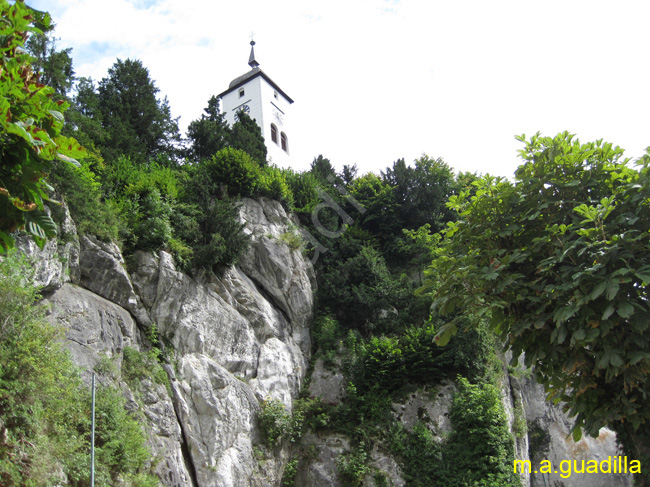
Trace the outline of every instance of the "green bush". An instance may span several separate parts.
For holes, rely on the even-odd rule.
[[[261,173],[260,166],[246,152],[228,147],[223,149],[218,152],[209,160],[204,163],[203,170],[211,183],[216,187],[223,188],[227,195],[233,197],[244,197],[254,195],[260,184],[260,177]]]
[[[294,198],[286,176],[287,172],[274,166],[266,166],[262,168],[259,180],[258,194],[275,200],[281,202],[286,210],[292,211],[294,207]]]
[[[270,446],[278,445],[284,438],[292,438],[295,431],[295,422],[291,414],[286,409],[284,405],[281,401],[267,397],[262,403],[258,417],[259,423],[265,442]]]
[[[96,481],[98,485],[110,485],[121,476],[130,479],[139,477],[141,482],[144,475],[141,471],[145,466],[151,455],[145,444],[146,438],[138,422],[125,409],[125,399],[118,390],[112,387],[99,385],[96,392],[96,430],[95,437],[97,470],[96,475]],[[152,485],[158,485],[157,481]]]
[[[218,274],[228,266],[237,263],[239,259],[249,248],[250,237],[242,232],[243,225],[238,221],[238,210],[230,201],[214,199],[211,206],[205,207],[205,211],[199,223],[200,233],[195,241],[189,242],[193,252],[193,265],[197,268],[209,269]]]
[[[123,353],[123,357],[122,376],[132,390],[137,391],[141,390],[141,383],[143,379],[147,378],[151,379],[154,383],[165,385],[167,389],[171,392],[171,385],[167,374],[158,361],[160,352],[158,348],[154,348],[147,353],[141,352],[131,347],[125,347]]]
[[[454,336],[445,347],[437,346],[435,339],[439,328],[432,324],[420,327],[411,326],[401,335],[389,337],[385,336],[374,336],[358,344],[350,370],[351,378],[361,392],[378,385],[388,393],[394,392],[406,384],[418,385],[436,383],[447,377],[452,377],[458,374],[473,378],[486,376],[489,372],[488,365],[494,353],[494,338],[484,327],[471,328]]]
[[[312,209],[321,201],[318,195],[318,184],[316,179],[312,174],[307,172],[299,173],[289,170],[285,170],[284,174],[287,185],[290,190],[293,197],[293,206],[295,212],[311,218]]]
[[[429,487],[435,485],[448,485],[441,481],[444,468],[443,452],[444,448],[424,424],[417,422],[410,433],[401,423],[394,423],[387,436],[387,443],[392,454],[400,458],[403,468],[404,477],[410,487]]]
[[[363,246],[354,256],[334,262],[330,267],[320,274],[318,296],[322,307],[331,310],[341,322],[352,328],[362,329],[367,332],[375,330],[379,323],[384,323],[383,328],[390,328],[389,324],[393,321],[397,321],[397,309],[403,308],[412,297],[412,286],[404,280],[391,274],[382,255],[372,247]]]
[[[88,234],[94,235],[105,241],[118,239],[119,233],[119,217],[116,206],[103,200],[101,185],[96,176],[92,171],[88,162],[82,161],[80,168],[74,168],[67,164],[58,164],[50,175],[50,180],[63,202],[67,206],[79,232],[83,235]],[[57,209],[54,207],[55,214]]]
[[[337,319],[332,314],[322,314],[317,316],[314,321],[312,334],[315,348],[325,354],[338,351],[339,343],[343,337],[341,327]]]
[[[295,477],[297,473],[298,466],[299,460],[295,458],[289,461],[288,461],[285,467],[282,477],[281,486],[284,487],[295,487]]]
[[[345,486],[354,487],[361,487],[365,478],[371,470],[367,464],[368,460],[368,456],[366,451],[364,442],[360,442],[358,446],[351,451],[340,456],[337,461],[337,469],[343,480]]]
[[[450,415],[453,429],[446,443],[445,453],[448,478],[444,484],[451,487],[472,486],[499,487],[504,485],[513,486],[521,485],[518,476],[513,473],[514,448],[506,417],[497,387],[488,383],[471,384],[466,378],[458,377],[458,391],[453,399]]]

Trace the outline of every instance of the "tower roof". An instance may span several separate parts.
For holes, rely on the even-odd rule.
[[[251,68],[256,69],[259,65],[259,64],[255,59],[254,49],[255,41],[251,40],[250,44],[251,46],[251,50],[248,63]]]
[[[251,50],[248,63],[252,69],[248,72],[236,78],[230,82],[228,89],[218,95],[219,99],[220,98],[240,87],[256,77],[260,76],[285,98],[289,103],[293,103],[293,101],[269,76],[261,70],[258,63],[255,58],[254,49],[255,41],[251,41]]]

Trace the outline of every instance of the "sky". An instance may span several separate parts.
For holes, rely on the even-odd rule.
[[[518,152],[524,145],[515,139],[516,134],[553,136],[566,129],[584,142],[602,139],[624,148],[627,156],[637,160],[650,144],[650,39],[647,35],[650,3],[645,0],[234,0],[26,0],[34,8],[50,12],[56,25],[57,49],[71,47],[76,75],[102,80],[116,59],[140,59],[169,105],[183,133],[191,121],[199,118],[210,97],[227,89],[230,81],[248,71],[249,42],[254,33],[256,59],[262,68],[292,99],[290,143],[293,169],[308,169],[312,160],[322,153],[339,169],[345,164],[357,164],[360,174],[383,171],[401,157],[409,164],[424,154],[442,159],[454,169],[511,178],[520,161]]]

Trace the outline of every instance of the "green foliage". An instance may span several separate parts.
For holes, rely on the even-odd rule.
[[[375,174],[370,173],[354,180],[350,185],[349,190],[352,195],[365,209],[365,213],[359,216],[358,225],[362,228],[379,236],[384,240],[392,236],[396,224],[400,224],[395,219],[399,207],[395,199],[393,188],[390,185]]]
[[[100,485],[113,485],[120,476],[126,477],[128,485],[159,485],[156,479],[141,472],[151,455],[145,444],[146,438],[139,424],[125,409],[125,400],[120,391],[112,387],[99,385],[96,392],[96,430],[95,437],[97,470],[95,480]],[[87,407],[91,406],[88,400]]]
[[[342,478],[345,486],[354,487],[358,487],[362,486],[364,480],[371,470],[367,464],[368,460],[368,455],[366,451],[364,442],[360,442],[353,450],[338,457],[337,464],[337,469]]]
[[[406,278],[397,278],[391,274],[382,255],[371,247],[363,246],[353,257],[333,263],[327,273],[321,273],[321,282],[319,282],[319,297],[323,307],[328,308],[335,313],[340,322],[350,327],[368,330],[373,329],[386,322],[397,321],[394,317],[399,309],[405,308],[406,301],[412,296],[412,286]]]
[[[240,150],[247,153],[260,167],[266,165],[267,150],[260,126],[243,111],[237,112],[237,120],[232,127],[230,137],[230,147],[236,150]]]
[[[109,164],[120,157],[127,157],[139,164],[163,154],[174,161],[177,151],[176,145],[180,140],[177,119],[173,119],[167,98],[157,99],[158,89],[140,60],[123,60],[118,59],[108,72],[108,76],[100,81],[97,91],[97,107],[101,115],[101,123],[106,137],[95,141]]]
[[[293,440],[294,436],[299,430],[296,426],[296,421],[291,414],[286,409],[284,405],[281,401],[271,398],[267,398],[261,404],[261,409],[258,416],[259,423],[265,442],[270,446],[277,446],[284,438],[289,438]]]
[[[295,477],[297,473],[298,466],[299,460],[295,458],[287,462],[283,473],[281,485],[283,487],[293,487],[295,484]]]
[[[397,219],[402,228],[417,229],[428,223],[436,231],[441,230],[447,222],[456,220],[456,216],[454,211],[445,205],[450,196],[457,193],[458,189],[452,169],[441,159],[433,159],[424,155],[415,161],[414,167],[407,166],[403,159],[396,161],[392,168],[388,168],[382,174],[383,178],[393,189],[395,202],[399,205]]]
[[[212,204],[206,208],[199,223],[200,233],[195,239],[189,242],[193,250],[193,265],[198,268],[209,269],[216,273],[220,273],[222,269],[237,262],[240,257],[247,251],[249,244],[249,237],[241,231],[242,227],[238,220],[238,211],[230,201],[213,200]]]
[[[421,385],[439,382],[445,378],[459,374],[474,378],[489,375],[489,364],[494,351],[494,342],[489,332],[483,327],[474,329],[469,327],[462,333],[454,337],[446,347],[437,346],[434,339],[437,334],[437,328],[432,325],[422,327],[409,327],[401,335],[393,337],[381,336],[374,336],[359,344],[350,374],[358,389],[363,391],[373,387],[379,387],[388,393],[395,392],[406,384]]]
[[[311,218],[311,213],[315,206],[320,202],[317,189],[318,185],[316,178],[309,172],[297,173],[290,170],[285,170],[284,175],[287,184],[293,197],[293,203],[294,211],[303,217],[308,216]]]
[[[292,191],[287,180],[287,175],[288,171],[272,166],[263,167],[259,177],[258,194],[273,199],[282,203],[285,208],[290,211],[294,209],[294,199]]]
[[[84,152],[75,139],[62,136],[63,115],[69,104],[54,99],[54,90],[40,83],[31,66],[33,59],[24,49],[25,40],[30,33],[41,34],[49,28],[51,20],[48,14],[30,9],[20,0],[10,5],[6,0],[0,0],[1,23],[0,28],[0,253],[14,246],[14,241],[10,234],[19,229],[25,229],[41,247],[46,239],[56,236],[56,227],[45,209],[45,202],[49,201],[48,193],[50,188],[46,181],[46,176],[58,162],[78,164],[74,158],[83,156]]]
[[[82,234],[92,234],[105,241],[118,239],[120,225],[119,216],[116,206],[111,202],[103,201],[101,184],[87,162],[83,161],[78,169],[67,164],[57,165],[50,175],[50,179],[54,188],[60,196],[62,202],[68,207],[77,229]]]
[[[222,191],[225,195],[240,197],[252,196],[258,189],[261,171],[259,165],[244,151],[228,147],[219,151],[208,161],[203,165],[203,171],[208,179],[216,190]]]
[[[435,485],[448,485],[440,481],[444,465],[443,454],[444,448],[426,426],[418,421],[410,432],[401,424],[395,423],[389,431],[387,439],[387,443],[392,454],[400,458],[403,469],[404,477],[410,486],[417,487],[427,487]]]
[[[29,37],[25,45],[30,54],[35,58],[32,66],[35,71],[39,73],[39,81],[43,84],[52,87],[60,98],[64,98],[71,88],[74,80],[74,70],[72,64],[72,59],[70,55],[72,48],[67,48],[60,51],[56,51],[56,40],[48,33],[39,34],[35,33]],[[55,26],[51,24],[51,30]]]
[[[190,146],[187,151],[187,157],[191,160],[198,162],[207,160],[222,149],[226,147],[230,138],[230,130],[223,114],[220,113],[219,104],[219,100],[216,96],[212,96],[208,101],[208,105],[204,110],[205,114],[202,114],[200,119],[192,121],[188,127],[187,135],[190,142]]]
[[[389,431],[387,442],[392,453],[400,458],[408,485],[423,487],[434,485],[441,485],[453,487],[490,487],[517,486],[521,484],[513,470],[514,450],[505,413],[501,404],[499,392],[496,387],[488,383],[473,384],[459,376],[457,381],[458,391],[453,400],[450,415],[453,429],[441,444],[424,424],[418,422],[409,433],[401,424],[395,424]]]
[[[468,191],[450,199],[450,206],[460,211],[462,220],[450,225],[429,273],[430,279],[425,288],[435,293],[435,307],[445,314],[460,308],[491,319],[493,328],[507,338],[515,358],[525,351],[526,365],[533,366],[553,398],[564,401],[569,414],[576,416],[574,437],[579,439],[581,427],[594,436],[606,424],[617,432],[628,456],[650,463],[646,430],[650,414],[647,400],[650,365],[650,337],[647,332],[650,273],[650,179],[649,156],[642,160],[638,170],[630,169],[621,149],[602,142],[583,144],[566,132],[552,138],[533,136],[520,153],[525,162],[516,172],[516,182],[486,177],[475,182],[476,192],[471,198]],[[454,322],[442,330],[442,339],[454,332]]]
[[[323,402],[320,397],[305,397],[294,401],[293,425],[296,432],[295,436],[300,436],[306,431],[319,431],[329,428],[332,420],[331,416],[333,412],[332,406]]]
[[[298,250],[305,245],[302,237],[297,231],[292,229],[292,230],[283,233],[279,236],[279,240],[286,244],[293,250]]]
[[[141,389],[142,379],[150,379],[155,383],[163,385],[169,390],[171,390],[169,378],[167,374],[158,361],[160,357],[160,350],[156,347],[152,348],[149,352],[142,352],[130,347],[125,347],[123,351],[123,356],[122,377],[132,390],[137,391]]]
[[[60,332],[48,324],[44,316],[44,310],[35,306],[38,294],[31,284],[33,273],[26,259],[20,258],[14,253],[7,256],[0,263],[0,437],[0,480],[3,485],[44,485],[54,473],[47,466],[48,462],[74,458],[80,454],[84,443],[77,436],[75,429],[83,410],[80,400],[79,387],[81,383],[66,353],[59,344]]]
[[[342,329],[337,319],[330,314],[321,314],[316,317],[314,321],[312,332],[313,341],[316,351],[319,351],[327,355],[329,352],[333,352],[332,355],[338,351],[340,342],[343,337]]]
[[[453,429],[447,441],[445,454],[447,470],[454,480],[448,480],[444,485],[455,486],[486,486],[519,485],[519,480],[513,472],[514,449],[505,414],[500,399],[499,391],[494,385],[487,383],[472,384],[460,376],[457,381],[458,392],[454,397],[450,413]]]

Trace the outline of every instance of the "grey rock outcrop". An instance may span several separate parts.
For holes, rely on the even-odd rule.
[[[90,382],[91,372],[97,372],[100,383],[108,383],[122,375],[124,347],[140,348],[139,334],[135,322],[127,310],[83,288],[66,283],[49,298],[51,306],[49,320],[66,328],[66,345],[86,381]],[[134,409],[140,409],[147,419],[147,432],[152,455],[152,468],[164,480],[166,485],[176,487],[188,487],[192,486],[181,448],[183,439],[173,404],[164,386],[154,383],[148,379],[144,379],[139,391],[132,391],[126,383],[120,380],[119,385]],[[137,396],[143,398],[139,402]]]
[[[252,243],[240,266],[232,266],[220,277],[204,274],[194,278],[177,270],[171,255],[163,251],[156,253],[136,252],[128,268],[117,245],[86,236],[78,240],[71,218],[66,225],[66,240],[50,240],[41,251],[27,237],[18,243],[23,252],[33,257],[38,281],[51,305],[48,319],[66,329],[66,346],[88,382],[94,370],[102,383],[112,382],[122,390],[131,409],[137,409],[146,420],[146,430],[152,455],[151,467],[166,487],[231,487],[279,485],[288,454],[287,447],[268,452],[263,460],[253,446],[261,443],[257,420],[261,400],[269,397],[282,401],[289,410],[305,379],[311,348],[309,326],[313,316],[315,276],[311,263],[298,249],[291,248],[283,237],[296,231],[297,222],[276,201],[243,199],[240,209],[241,220]],[[170,379],[169,389],[144,377],[134,390],[122,379],[125,347],[144,352],[151,345],[145,335],[154,323],[175,364],[165,368]]]
[[[560,406],[547,401],[543,386],[537,383],[531,377],[521,381],[521,390],[528,427],[528,437],[531,444],[531,455],[530,459],[533,471],[530,477],[530,487],[542,487],[546,485],[561,487],[632,487],[632,476],[618,473],[588,473],[582,466],[583,462],[587,465],[590,460],[600,462],[619,455],[614,431],[602,427],[599,435],[596,439],[584,434],[580,441],[575,442],[570,434],[573,423],[562,411]],[[547,473],[536,472],[542,461],[551,461],[554,471]],[[577,473],[573,471],[575,465],[585,473]],[[567,471],[568,466],[570,461],[571,473]]]

